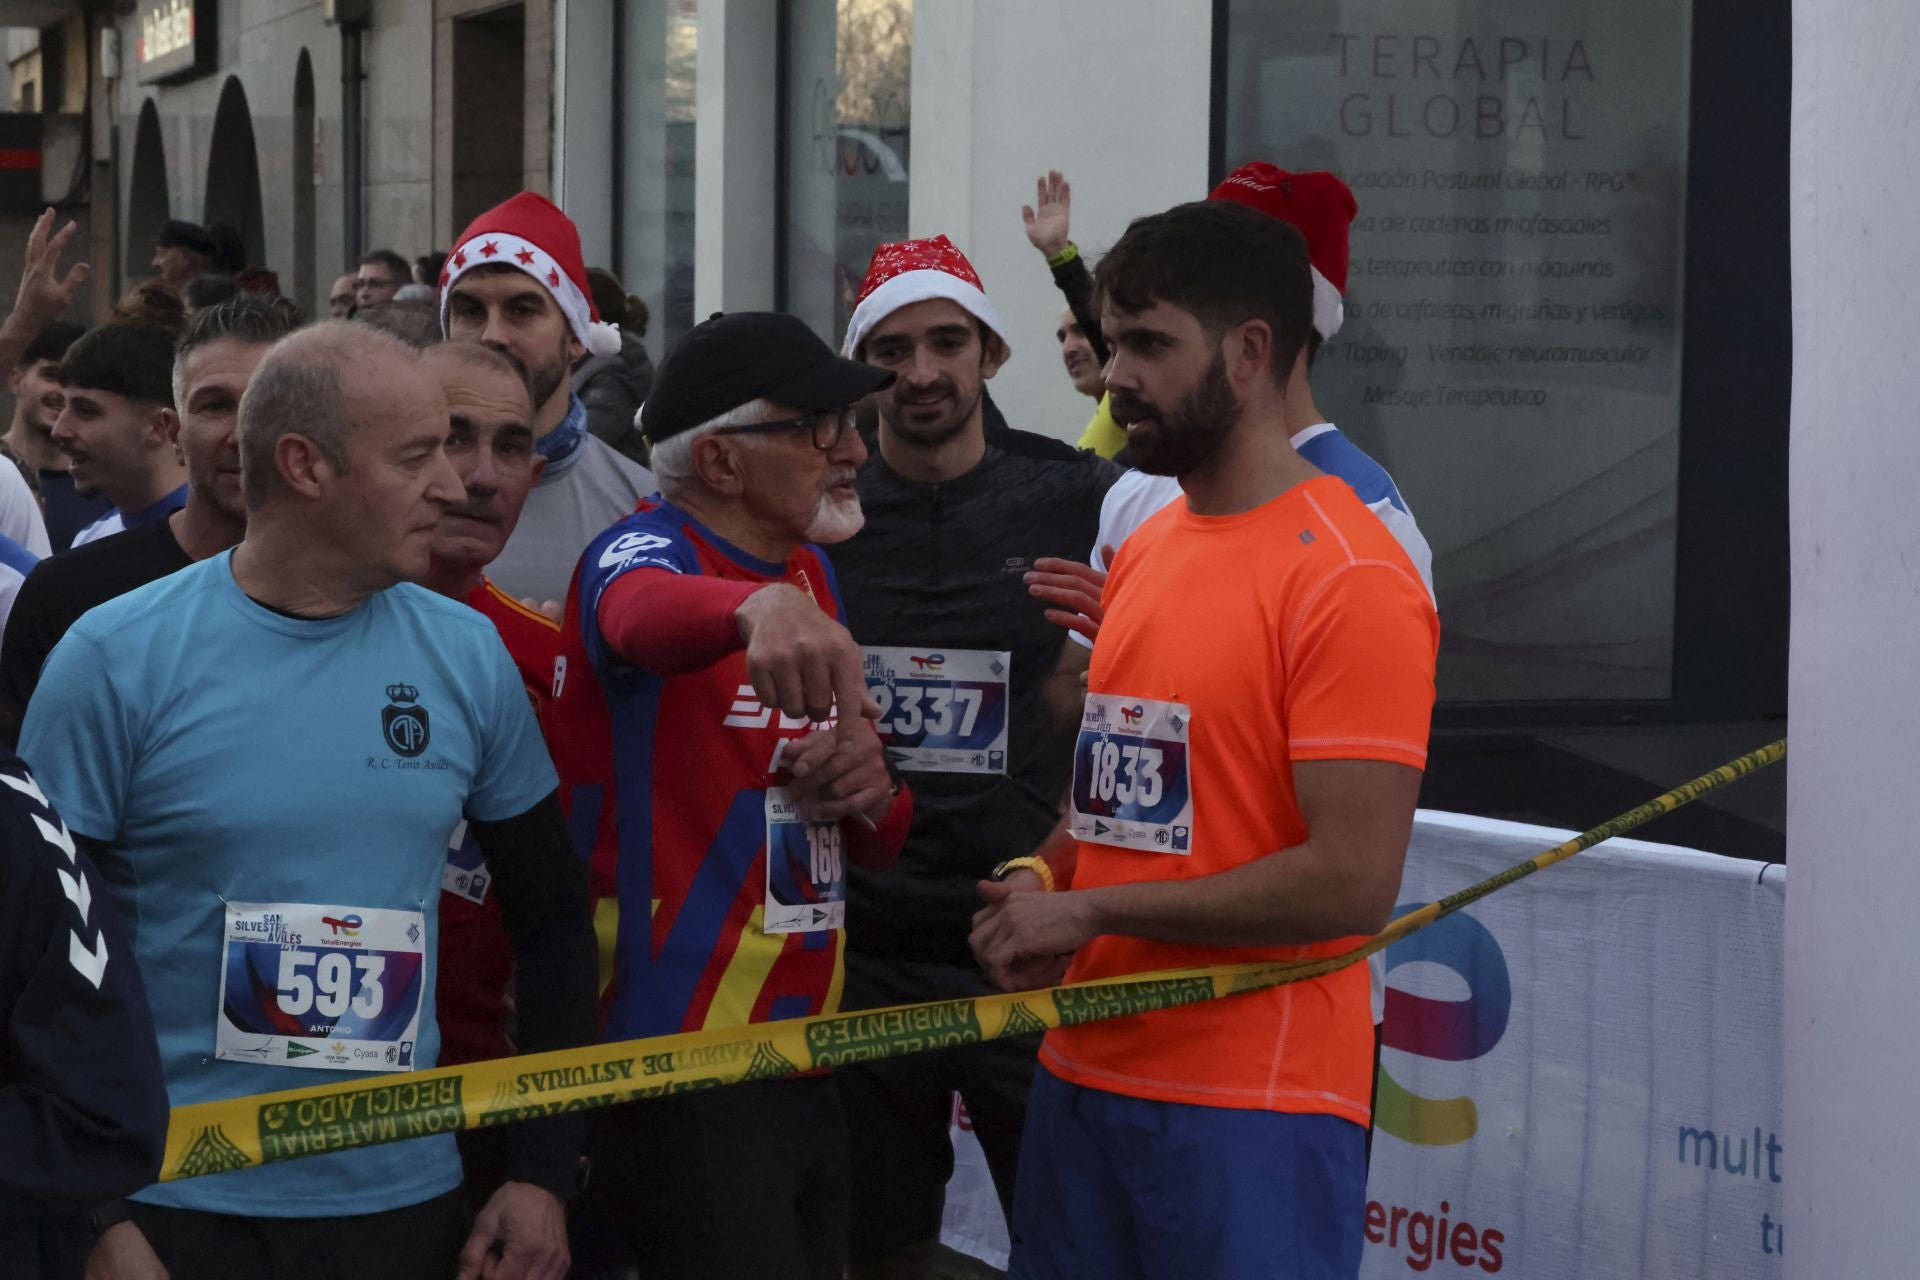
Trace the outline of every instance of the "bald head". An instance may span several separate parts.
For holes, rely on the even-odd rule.
[[[464,341],[450,341],[436,344],[422,351],[422,359],[444,384],[450,379],[464,375],[479,374],[508,378],[525,389],[526,383],[518,365],[498,351],[476,342]]]
[[[258,366],[240,405],[236,433],[242,466],[244,491],[249,510],[264,505],[285,487],[277,459],[279,442],[288,435],[303,436],[338,473],[349,469],[349,443],[355,432],[380,419],[389,407],[418,412],[422,397],[438,399],[438,389],[422,367],[420,352],[399,339],[370,326],[331,320],[300,330],[276,343]]]

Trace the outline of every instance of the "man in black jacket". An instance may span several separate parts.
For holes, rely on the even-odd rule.
[[[846,1006],[850,1010],[991,991],[966,946],[979,883],[1003,861],[1034,849],[1054,824],[1066,785],[1083,658],[1025,591],[1024,571],[1038,556],[1078,556],[1095,534],[1101,502],[1119,469],[1055,440],[1011,429],[991,409],[984,385],[1011,354],[1002,325],[966,258],[944,237],[882,246],[876,253],[847,333],[846,352],[897,375],[892,387],[878,394],[878,445],[857,478],[866,526],[834,551],[849,628],[866,649],[868,686],[886,711],[878,726],[895,767],[911,774],[917,809],[901,857],[886,871],[856,872],[849,897]],[[949,1123],[953,1092],[962,1093],[1004,1203],[1010,1198],[1036,1044],[1007,1040],[838,1072],[856,1151],[851,1257],[856,1278],[917,1276],[938,1239],[945,1185],[953,1167]]]
[[[89,1206],[127,1194],[150,1182],[159,1170],[168,1121],[167,1099],[146,997],[128,945],[91,865],[22,762],[0,746],[0,1046],[0,1223],[7,1275],[34,1280],[79,1276],[94,1238]]]

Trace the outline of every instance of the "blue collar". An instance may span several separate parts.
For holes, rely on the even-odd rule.
[[[549,433],[536,439],[534,446],[538,455],[545,459],[550,467],[571,457],[583,443],[586,433],[586,408],[578,396],[570,394],[569,409],[562,421]]]
[[[121,511],[122,523],[126,529],[138,528],[164,518],[185,505],[188,488],[183,484],[152,505],[130,512]]]
[[[669,502],[662,501],[657,510],[666,512],[696,529],[702,537],[738,566],[763,577],[772,578],[782,577],[793,571],[792,556],[787,562],[781,563],[763,560],[742,549],[687,512]],[[796,554],[802,547],[795,547]]]

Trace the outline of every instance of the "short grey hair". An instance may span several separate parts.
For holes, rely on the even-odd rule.
[[[281,438],[295,433],[311,441],[325,459],[342,473],[348,468],[347,441],[353,427],[347,415],[343,372],[382,354],[415,364],[420,352],[395,336],[353,321],[328,321],[305,328],[274,344],[255,371],[239,406],[236,429],[244,496],[249,509],[261,507],[283,488],[275,451]]]
[[[671,500],[694,479],[691,455],[694,444],[700,439],[724,428],[752,425],[765,419],[778,408],[769,400],[762,398],[750,401],[709,420],[652,445],[649,464],[662,495]]]

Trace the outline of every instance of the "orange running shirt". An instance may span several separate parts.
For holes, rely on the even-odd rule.
[[[1078,841],[1074,889],[1211,875],[1297,845],[1308,835],[1293,789],[1296,761],[1362,759],[1425,767],[1439,627],[1428,593],[1399,544],[1341,479],[1319,476],[1249,512],[1228,517],[1197,517],[1180,498],[1152,518],[1121,549],[1104,592],[1105,618],[1092,656],[1089,696],[1111,695],[1118,725],[1157,703],[1183,704],[1192,825],[1165,829],[1191,852],[1129,849],[1087,839]],[[1367,1124],[1373,1051],[1367,968],[1361,963],[1312,982],[1049,1032],[1040,1055],[1054,1074],[1083,1086],[1144,1098],[1232,1108],[1332,1114]],[[1319,957],[1349,949],[1359,937],[1288,947],[1198,947],[1103,934],[1078,950],[1067,981],[1194,966]],[[1076,795],[1085,795],[1082,779],[1090,739],[1084,736],[1076,754]],[[1170,794],[1178,778],[1155,779],[1155,795]]]

